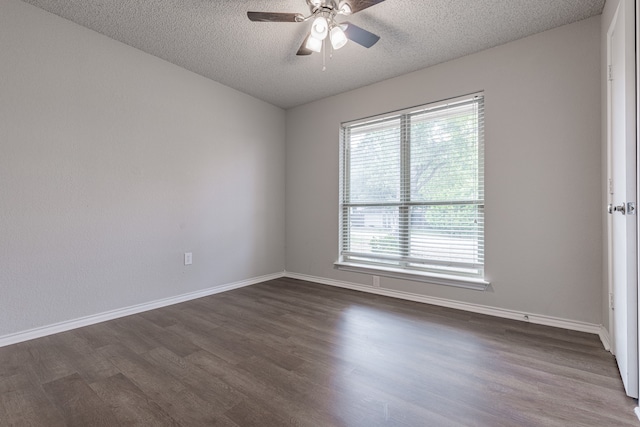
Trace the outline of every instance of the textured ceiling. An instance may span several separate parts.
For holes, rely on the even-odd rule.
[[[199,74],[283,108],[291,107],[407,73],[556,27],[600,14],[606,0],[388,0],[348,17],[338,17],[338,21],[347,20],[382,37],[370,50],[351,42],[326,59],[327,69],[322,72],[322,54],[300,57],[295,55],[309,28],[310,23],[249,22],[246,11],[293,12],[309,15],[309,9],[304,0],[23,0],[31,4]]]

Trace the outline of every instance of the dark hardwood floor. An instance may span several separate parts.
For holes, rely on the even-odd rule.
[[[636,401],[625,397],[612,355],[604,350],[597,336],[502,319],[339,289],[291,279],[280,279],[11,346],[0,348],[0,424],[42,426],[162,426],[166,425],[209,426],[640,426],[633,413]]]

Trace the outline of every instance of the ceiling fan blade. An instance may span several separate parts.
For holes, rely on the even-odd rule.
[[[248,11],[247,15],[250,20],[256,22],[301,22],[302,15],[298,13],[286,13],[264,12],[254,12]]]
[[[340,24],[341,27],[346,25],[344,32],[348,39],[365,47],[368,48],[372,47],[380,38],[380,37],[362,28],[348,22],[345,22]]]
[[[309,32],[305,38],[296,54],[296,55],[301,56],[310,55],[314,52],[307,48],[306,49],[306,45],[307,41],[311,34]]]
[[[352,14],[360,11],[385,1],[386,0],[347,0],[347,2],[351,8],[351,12]]]

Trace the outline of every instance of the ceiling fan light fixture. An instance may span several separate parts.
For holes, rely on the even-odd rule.
[[[326,18],[322,16],[317,16],[313,22],[311,29],[311,34],[312,38],[316,38],[320,41],[324,40],[327,36],[328,32],[328,22]]]
[[[339,26],[335,26],[330,33],[330,38],[333,49],[337,50],[344,46],[347,42],[347,38],[343,30]]]
[[[315,38],[312,33],[307,39],[305,46],[308,49],[312,51],[317,53],[321,52],[322,48],[322,40]]]

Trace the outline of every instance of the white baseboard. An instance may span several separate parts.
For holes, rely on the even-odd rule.
[[[340,281],[290,272],[285,272],[285,277],[298,279],[333,286],[417,302],[456,309],[503,318],[522,321],[527,321],[531,323],[549,326],[599,335],[603,340],[602,326],[596,324],[553,317],[475,304],[405,292],[381,288],[348,282]],[[606,337],[608,344],[608,333]],[[606,346],[604,339],[602,343]]]
[[[634,412],[639,420],[640,420],[640,407],[636,407],[635,409],[634,407]]]
[[[603,345],[605,349],[605,350],[609,351],[613,353],[609,334],[608,330],[603,326],[601,324],[600,329],[600,330],[598,334]]]
[[[528,321],[532,323],[589,333],[599,335],[605,349],[610,351],[610,343],[608,331],[600,325],[535,314],[526,313],[428,296],[340,281],[313,276],[289,272],[280,272],[189,293],[101,313],[15,333],[0,337],[0,347],[6,346],[114,319],[151,310],[235,289],[283,277],[287,277],[343,288],[412,301],[418,302],[521,321]]]
[[[245,280],[171,297],[101,313],[32,329],[3,336],[0,336],[0,347],[1,347],[74,329],[122,317],[147,311],[183,302],[231,290],[283,277],[285,272],[283,272],[261,276]]]

